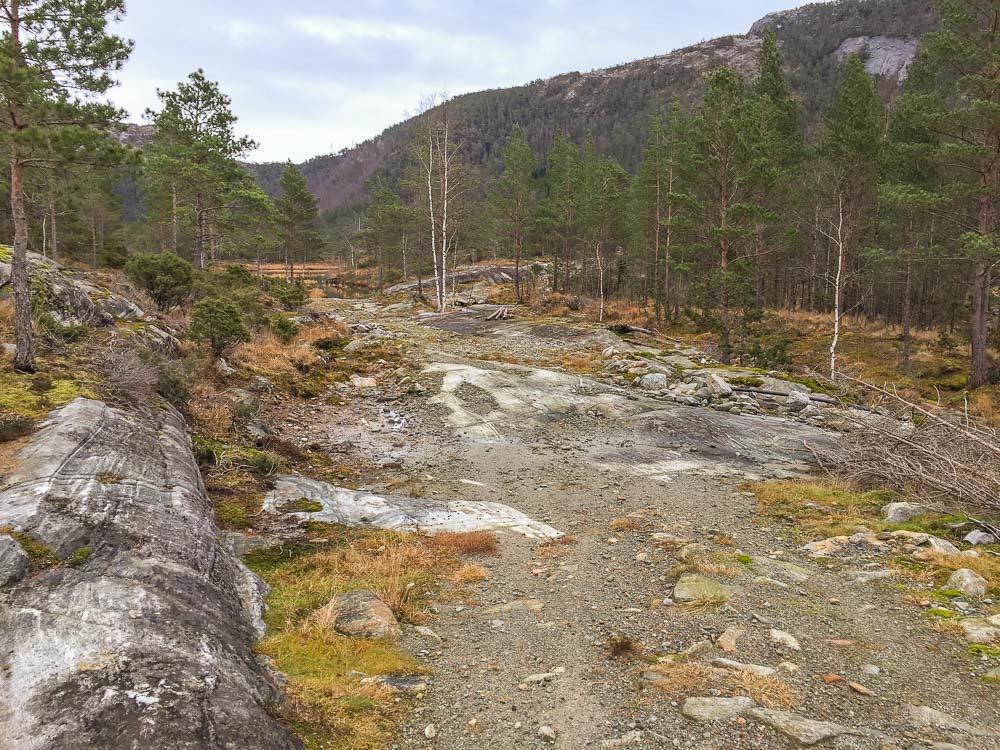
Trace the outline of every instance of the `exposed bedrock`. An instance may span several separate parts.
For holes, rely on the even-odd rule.
[[[38,434],[15,458],[13,472],[0,480],[0,524],[33,555],[33,573],[0,589],[0,748],[23,750],[81,748],[298,748],[302,745],[270,713],[279,696],[268,669],[251,650],[263,630],[261,615],[265,586],[221,542],[180,415],[171,409],[149,409],[148,413],[124,412],[94,400],[78,399],[49,415]]]

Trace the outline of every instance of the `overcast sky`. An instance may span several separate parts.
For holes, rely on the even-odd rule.
[[[126,0],[127,14],[119,32],[135,40],[135,49],[111,97],[138,122],[146,107],[156,107],[155,88],[170,88],[199,66],[230,95],[242,129],[260,144],[252,160],[302,160],[362,142],[414,112],[422,95],[443,91],[453,94],[519,84],[573,70],[590,70],[661,53],[720,35],[745,32],[753,21],[769,12],[801,5],[801,0],[484,0],[461,2],[442,0],[271,0]]]

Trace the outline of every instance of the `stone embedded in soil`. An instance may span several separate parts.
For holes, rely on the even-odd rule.
[[[850,542],[849,537],[845,536],[837,536],[808,543],[802,546],[801,549],[809,553],[814,557],[823,557],[833,555],[840,552],[848,546]]]
[[[799,651],[801,647],[798,640],[793,636],[787,632],[772,628],[770,631],[770,638],[772,643],[783,646],[792,650]]]
[[[328,627],[343,635],[378,639],[399,637],[400,627],[391,609],[372,592],[363,590],[336,595],[314,615],[315,621],[322,626]]]
[[[680,578],[675,585],[673,595],[675,601],[683,603],[710,602],[723,602],[728,601],[731,595],[730,589],[722,584],[701,574],[685,573]]]
[[[713,666],[734,671],[748,671],[759,676],[771,676],[777,673],[774,668],[765,666],[740,662],[725,658],[717,658],[710,661]]]
[[[691,697],[686,699],[681,709],[682,714],[689,719],[700,722],[708,722],[734,719],[755,706],[755,702],[747,697]]]
[[[528,612],[537,613],[541,611],[544,606],[544,602],[536,599],[520,599],[489,607],[482,611],[486,614],[492,614],[512,612]]]
[[[360,685],[379,687],[383,688],[392,693],[402,693],[413,695],[425,692],[430,685],[424,678],[411,676],[383,675],[376,676],[366,677],[360,680]]]
[[[538,728],[537,734],[539,738],[546,742],[555,742],[557,738],[557,734],[553,728],[547,725],[543,725]]]
[[[776,730],[794,739],[803,745],[814,745],[824,740],[846,734],[852,734],[856,731],[831,722],[812,720],[790,712],[760,708],[749,710],[749,715]]]
[[[666,375],[662,373],[650,373],[642,376],[638,381],[639,387],[648,390],[659,390],[668,387],[668,380]]]
[[[918,516],[928,513],[929,509],[923,505],[907,502],[896,502],[885,505],[882,509],[884,519],[891,523],[904,523]]]
[[[965,639],[970,643],[989,644],[1000,640],[1000,614],[989,617],[969,617],[961,619],[959,623],[963,630]]]
[[[963,595],[971,597],[980,597],[985,595],[987,590],[987,580],[971,569],[963,568],[954,571],[949,578],[944,588],[954,590],[960,591]]]
[[[21,580],[28,572],[30,565],[30,561],[28,556],[17,541],[8,535],[0,535],[0,587]]]
[[[745,629],[733,626],[728,628],[720,635],[716,641],[716,646],[726,653],[732,653],[736,652],[738,639],[744,634]]]
[[[978,529],[976,529],[965,536],[964,541],[974,545],[997,544],[1000,540],[996,536],[991,533]]]
[[[909,705],[906,709],[910,723],[920,730],[929,731],[938,731],[948,733],[955,732],[970,736],[984,736],[986,732],[963,721],[928,706],[919,706]]]
[[[281,475],[276,478],[274,488],[265,498],[263,507],[266,512],[279,513],[286,503],[304,500],[315,501],[322,506],[321,510],[286,514],[310,521],[332,523],[354,527],[365,526],[405,531],[417,531],[426,533],[480,531],[509,531],[537,539],[550,539],[562,536],[561,532],[526,515],[510,506],[491,502],[459,501],[446,502],[398,496],[384,496],[337,487],[324,482],[295,475]]]
[[[763,570],[771,576],[792,583],[804,583],[813,575],[814,571],[807,567],[786,561],[760,556],[755,556],[751,559],[753,565]]]

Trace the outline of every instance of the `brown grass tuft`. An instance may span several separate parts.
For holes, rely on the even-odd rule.
[[[640,644],[626,636],[613,635],[609,640],[607,646],[607,651],[610,657],[615,658],[634,658],[640,655],[642,650]]]
[[[306,343],[297,340],[285,345],[271,332],[259,332],[251,342],[241,344],[235,348],[232,357],[233,364],[267,376],[294,376],[316,364],[319,359],[315,350]]]
[[[229,400],[221,396],[218,390],[209,382],[201,381],[192,386],[187,406],[187,412],[197,432],[209,435],[216,438],[221,438],[227,435],[232,428],[234,416],[233,410]]]
[[[480,565],[472,564],[465,564],[449,576],[448,579],[452,584],[458,585],[462,585],[484,581],[490,578],[488,571]]]
[[[566,535],[546,541],[536,547],[536,553],[539,557],[548,558],[557,557],[563,553],[567,547],[577,543],[577,538],[572,535]]]
[[[787,684],[776,676],[766,676],[756,674],[749,670],[740,670],[727,677],[727,687],[735,695],[746,695],[759,704],[771,709],[792,709],[798,705],[799,699],[794,690]]]
[[[626,516],[614,519],[610,522],[609,527],[611,530],[619,532],[624,531],[634,531],[639,530],[642,526],[641,522],[636,518],[629,516]]]
[[[653,667],[651,671],[658,673],[664,678],[653,683],[657,689],[670,695],[681,696],[702,692],[709,684],[712,670],[701,664],[682,661],[669,661]]]
[[[432,537],[431,544],[436,548],[457,554],[466,555],[487,554],[491,555],[497,553],[497,539],[495,535],[489,532],[481,531],[473,532],[443,532]]]

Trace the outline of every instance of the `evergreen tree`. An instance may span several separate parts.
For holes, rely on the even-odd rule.
[[[368,184],[369,203],[365,215],[363,237],[378,266],[378,284],[380,292],[384,284],[384,269],[390,254],[395,249],[399,249],[402,261],[405,265],[405,248],[402,244],[403,232],[403,208],[398,196],[390,189],[383,178],[379,177]]]
[[[544,199],[541,209],[541,224],[555,246],[552,285],[554,291],[558,290],[560,259],[564,270],[564,289],[568,289],[574,240],[576,234],[579,202],[577,192],[580,169],[580,161],[578,149],[561,131],[557,131],[549,153]]]
[[[178,252],[177,241],[182,211],[186,211],[194,230],[193,258],[197,268],[204,269],[208,255],[214,251],[214,228],[224,219],[222,213],[240,208],[249,177],[237,161],[257,145],[249,137],[236,135],[235,128],[237,120],[231,109],[231,100],[199,69],[189,75],[187,81],[179,83],[175,91],[157,90],[162,107],[158,112],[147,110],[146,115],[155,126],[154,135],[146,149],[145,172],[151,188],[151,195],[160,212],[169,213],[172,226],[173,251]]]
[[[501,234],[510,238],[513,245],[515,264],[515,291],[517,299],[521,300],[521,283],[520,268],[525,239],[537,212],[538,194],[534,177],[538,164],[524,131],[519,125],[514,125],[503,152],[504,169],[499,179],[495,181],[489,194],[489,204],[496,218],[498,228]]]
[[[120,112],[97,99],[113,85],[112,74],[121,68],[131,51],[132,43],[108,33],[107,22],[120,18],[124,11],[123,0],[21,0],[0,5],[0,95],[4,102],[4,126],[0,131],[9,155],[9,191],[14,235],[12,265],[12,282],[15,311],[16,370],[32,371],[36,365],[31,326],[31,301],[26,259],[29,229],[25,198],[25,172],[41,166],[53,167],[88,160],[96,154],[107,156],[116,149],[106,134],[110,125],[120,119]]]
[[[956,201],[960,218],[957,229],[963,232],[961,246],[972,267],[970,322],[971,356],[967,388],[974,389],[989,382],[988,335],[994,271],[1000,259],[997,213],[1000,201],[1000,84],[1000,1],[990,0],[978,4],[960,0],[941,0],[938,4],[941,28],[923,37],[918,58],[913,67],[908,95],[912,109],[926,129],[939,136],[931,156],[942,168],[943,177],[942,192]]]
[[[287,277],[290,281],[294,276],[294,263],[298,257],[304,263],[312,257],[316,257],[323,244],[322,237],[319,231],[319,219],[318,202],[314,194],[309,191],[304,174],[289,161],[284,168],[280,179],[281,195],[277,200],[277,207],[283,232],[284,256]]]

